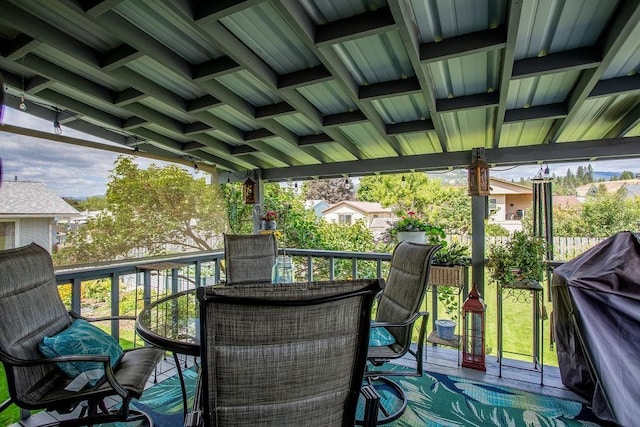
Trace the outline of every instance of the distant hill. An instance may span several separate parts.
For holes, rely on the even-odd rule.
[[[592,175],[594,181],[598,181],[601,179],[608,181],[612,179],[613,178],[618,178],[622,174],[619,172],[615,172],[597,171],[593,171]]]

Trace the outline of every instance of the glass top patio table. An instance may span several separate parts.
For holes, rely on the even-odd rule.
[[[196,288],[167,296],[145,307],[140,313],[136,322],[136,330],[144,341],[157,347],[177,353],[193,356],[200,356],[199,304],[196,295]]]

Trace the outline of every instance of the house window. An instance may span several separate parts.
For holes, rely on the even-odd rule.
[[[15,247],[15,222],[0,222],[0,249],[10,249]]]
[[[488,205],[489,211],[495,211],[497,208],[497,199],[495,198],[489,198],[488,203],[489,201],[489,207]]]
[[[340,224],[344,224],[351,225],[352,221],[352,215],[350,214],[340,214],[338,220],[338,221]]]

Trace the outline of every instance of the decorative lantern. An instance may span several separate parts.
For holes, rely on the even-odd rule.
[[[462,362],[462,367],[466,367],[486,371],[485,356],[485,312],[486,306],[476,288],[476,284],[473,283],[472,289],[462,307],[463,313]]]
[[[481,154],[483,150],[475,148],[472,155],[473,159],[468,172],[468,195],[473,196],[488,196],[490,193],[489,165],[483,160]]]
[[[256,204],[256,183],[248,177],[243,186],[243,195],[245,204]]]

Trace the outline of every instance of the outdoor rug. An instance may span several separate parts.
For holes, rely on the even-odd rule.
[[[422,377],[394,377],[408,395],[409,403],[403,417],[386,425],[391,427],[422,426],[560,426],[599,426],[597,419],[588,407],[578,402],[543,396],[506,387],[490,385],[478,382],[440,374],[425,372]],[[135,406],[151,415],[156,427],[173,427],[182,426],[183,415],[179,379],[175,376],[152,387],[144,392],[140,401],[134,402]],[[192,396],[195,388],[196,374],[191,368],[184,372],[188,395]],[[386,394],[382,389],[382,399]]]

